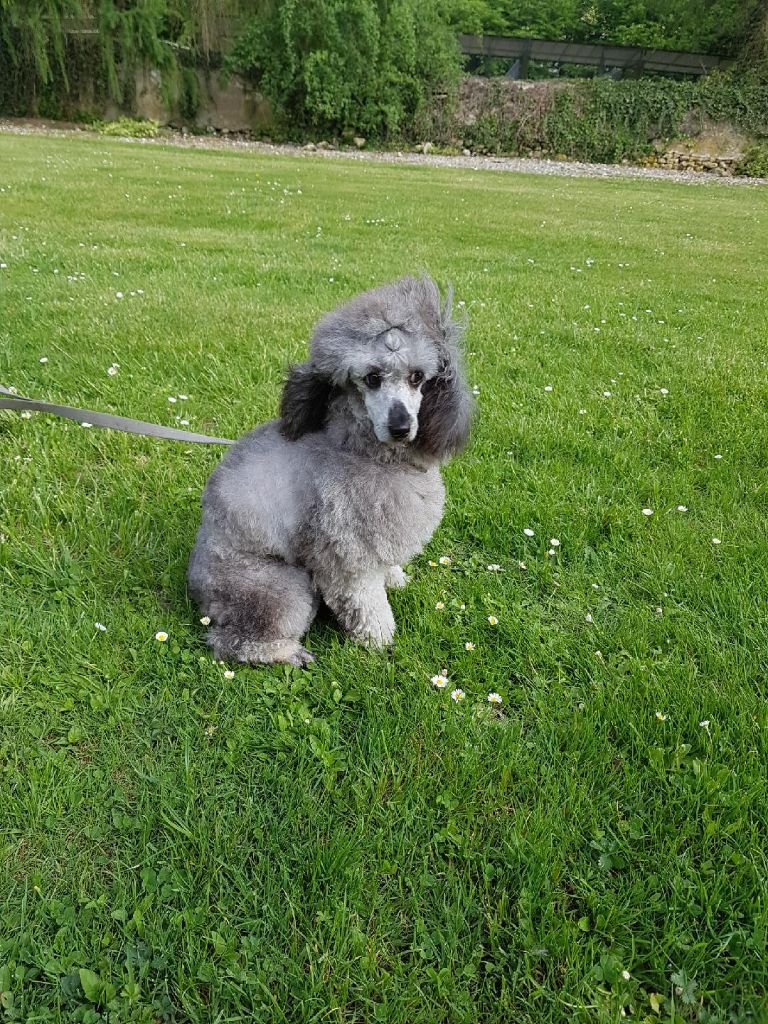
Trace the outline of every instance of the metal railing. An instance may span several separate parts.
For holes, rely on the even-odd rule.
[[[491,36],[459,35],[460,48],[465,55],[504,58],[517,62],[516,72],[510,77],[527,78],[529,60],[534,60],[552,63],[590,65],[603,70],[616,69],[637,74],[651,71],[671,74],[702,75],[714,70],[728,67],[733,62],[724,56],[633,47],[576,43],[528,38]]]

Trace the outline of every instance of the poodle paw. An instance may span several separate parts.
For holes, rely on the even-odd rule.
[[[303,667],[315,659],[300,643],[297,639],[289,638],[267,641],[257,640],[247,637],[242,637],[233,631],[222,627],[212,627],[208,633],[208,644],[212,647],[215,659],[221,661],[232,661],[250,665],[285,663]]]
[[[400,589],[405,587],[410,580],[410,578],[399,565],[393,565],[388,568],[385,578],[385,587],[388,589]]]
[[[360,621],[351,633],[352,639],[373,649],[379,649],[389,646],[393,643],[395,631],[395,622],[391,611],[388,607],[385,613],[376,614],[370,613],[361,617]]]
[[[315,661],[315,657],[307,650],[303,647],[299,647],[297,651],[286,659],[287,663],[291,664],[297,667],[306,668],[311,663]]]

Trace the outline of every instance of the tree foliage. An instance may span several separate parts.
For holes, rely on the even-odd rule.
[[[639,46],[736,55],[743,49],[749,37],[752,21],[758,12],[765,12],[765,0],[447,0],[446,11],[451,24],[461,32],[525,36],[574,41]]]
[[[0,112],[60,116],[76,110],[80,92],[89,93],[97,108],[108,97],[129,108],[134,68],[143,64],[160,69],[167,101],[173,99],[185,114],[194,110],[197,81],[191,65],[223,60],[226,69],[253,81],[271,100],[279,118],[289,130],[328,133],[356,132],[377,139],[420,135],[448,123],[450,99],[462,71],[456,32],[521,35],[741,54],[743,64],[768,77],[768,16],[764,0],[0,0]],[[77,23],[91,26],[91,33],[69,31]]]

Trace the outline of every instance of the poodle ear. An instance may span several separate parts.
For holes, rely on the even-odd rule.
[[[425,383],[422,391],[423,397],[419,412],[419,426],[415,446],[428,455],[442,461],[460,452],[467,443],[474,406],[465,381],[459,346],[459,340],[466,323],[458,323],[452,316],[453,289],[449,288],[444,302],[441,306],[437,287],[431,279],[424,277],[425,287],[431,288],[432,300],[437,312],[438,327],[441,337],[438,347],[440,363],[437,375]]]
[[[415,444],[423,452],[442,461],[460,452],[464,447],[468,439],[473,408],[473,404],[464,381],[458,354],[452,346],[449,355],[443,359],[437,376],[426,382],[423,388],[423,396],[418,418],[419,426]]]
[[[333,389],[330,379],[318,371],[310,362],[293,366],[290,370],[284,386],[280,407],[281,431],[286,438],[295,440],[306,434],[322,429]]]

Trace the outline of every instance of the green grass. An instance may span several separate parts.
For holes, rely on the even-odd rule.
[[[469,450],[446,469],[447,512],[430,548],[412,566],[413,584],[392,598],[399,627],[394,651],[384,656],[346,644],[330,624],[315,625],[307,642],[319,659],[312,671],[239,668],[230,682],[208,654],[183,582],[204,483],[222,450],[107,433],[43,416],[0,415],[0,850],[0,1019],[40,1022],[562,1022],[664,1021],[768,1021],[766,709],[768,582],[766,518],[768,192],[757,189],[518,176],[149,147],[99,139],[0,136],[0,380],[27,394],[233,437],[275,414],[285,365],[302,357],[312,324],[323,311],[371,284],[426,268],[467,304],[469,378],[479,389],[479,414]],[[428,682],[443,667],[468,696],[458,705]],[[498,714],[485,701],[492,689],[504,697]]]

